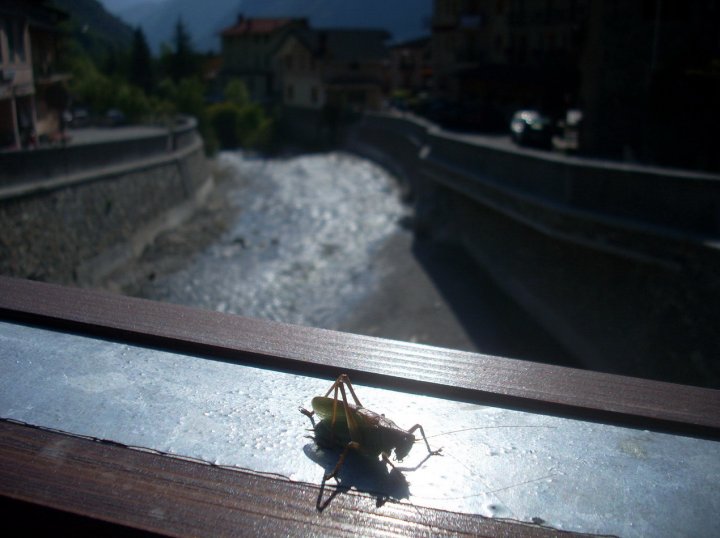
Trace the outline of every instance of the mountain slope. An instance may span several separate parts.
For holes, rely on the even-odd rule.
[[[129,48],[132,42],[133,30],[130,26],[116,16],[111,14],[96,0],[54,0],[53,4],[70,15],[69,26],[72,35],[91,56],[96,59],[104,57],[111,51],[123,50]]]

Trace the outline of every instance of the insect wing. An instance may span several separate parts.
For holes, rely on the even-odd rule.
[[[382,415],[365,408],[361,408],[359,409],[355,409],[354,417],[365,426],[373,428],[386,428],[392,430],[400,430],[402,429],[391,420]]]
[[[349,428],[346,422],[337,422],[331,425],[331,419],[327,418],[322,420],[315,425],[314,430],[314,439],[317,445],[324,448],[344,448],[351,440]]]
[[[333,411],[334,398],[324,397],[319,396],[313,398],[311,404],[314,411],[323,419],[332,419]],[[338,422],[347,423],[347,419],[344,406],[341,400],[337,401],[335,416],[335,421]],[[357,415],[355,406],[348,404],[348,407],[351,413],[355,413],[354,417]]]

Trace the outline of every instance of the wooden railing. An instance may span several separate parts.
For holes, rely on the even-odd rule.
[[[720,437],[720,391],[623,377],[277,323],[57,285],[0,277],[0,320],[182,352],[331,378],[341,372],[349,373],[356,381],[481,403],[716,439]],[[108,527],[119,533],[133,529],[177,536],[259,534],[379,535],[386,532],[409,535],[419,534],[553,536],[565,533],[539,526],[395,503],[381,511],[368,510],[361,494],[349,493],[336,496],[331,512],[314,509],[321,487],[241,470],[232,470],[145,450],[135,450],[124,446],[4,420],[0,422],[0,491],[3,506],[12,509],[7,525],[20,518],[31,527],[58,520],[89,533]]]

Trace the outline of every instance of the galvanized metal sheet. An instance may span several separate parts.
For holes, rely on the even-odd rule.
[[[559,529],[633,536],[708,536],[720,527],[720,443],[685,437],[546,416],[357,385],[356,390],[365,407],[385,414],[404,428],[421,422],[433,448],[443,447],[443,455],[431,457],[416,471],[389,472],[380,462],[370,463],[359,457],[350,457],[340,476],[343,486],[356,488],[380,499],[387,497],[428,507],[543,523]],[[338,451],[319,449],[307,435],[310,422],[297,408],[310,405],[311,397],[325,393],[332,381],[174,353],[0,322],[0,417],[228,466],[284,476],[291,480],[318,483],[337,461]],[[428,450],[419,442],[401,465],[410,468],[421,461]]]

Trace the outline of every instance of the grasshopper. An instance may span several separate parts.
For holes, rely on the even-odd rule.
[[[325,475],[324,480],[336,477],[340,470],[350,449],[357,451],[368,458],[375,459],[380,456],[383,462],[394,468],[395,466],[388,458],[394,449],[396,461],[401,462],[417,440],[413,433],[419,429],[428,451],[426,459],[433,455],[439,455],[442,449],[432,450],[421,425],[417,424],[407,430],[403,430],[388,418],[363,407],[357,396],[347,375],[341,374],[324,396],[313,397],[311,404],[312,412],[300,407],[300,411],[311,419],[316,443],[321,446],[335,446],[344,448],[333,471]],[[348,402],[345,386],[349,391],[355,404]],[[321,422],[316,425],[313,416],[316,412],[321,418]],[[340,392],[342,402],[337,398]],[[328,397],[333,391],[333,398]]]

